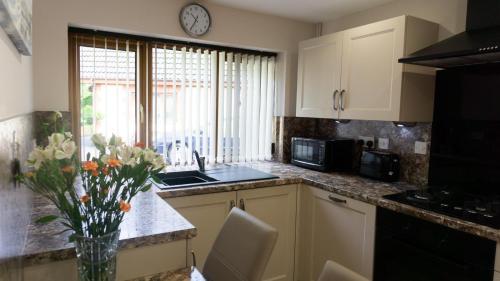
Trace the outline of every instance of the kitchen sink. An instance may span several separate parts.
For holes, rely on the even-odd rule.
[[[189,188],[189,187],[229,183],[262,180],[274,179],[279,177],[247,167],[235,166],[224,166],[224,167],[207,170],[203,172],[196,170],[161,173],[158,178],[164,183],[157,186],[161,189],[172,189]]]
[[[192,186],[219,181],[211,177],[210,177],[199,171],[181,171],[179,172],[173,172],[161,174],[160,173],[159,177],[165,185],[166,185],[170,188],[175,188],[183,186]]]

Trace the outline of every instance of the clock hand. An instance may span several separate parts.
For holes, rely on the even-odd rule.
[[[194,27],[198,20],[198,17],[194,17],[195,19],[195,20],[191,26],[190,28],[191,32],[193,27]]]

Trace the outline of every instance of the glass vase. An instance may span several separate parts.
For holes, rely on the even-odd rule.
[[[80,236],[75,236],[75,245],[77,258],[78,274],[79,281],[116,281],[116,259],[120,230],[118,230],[100,237],[92,238]]]

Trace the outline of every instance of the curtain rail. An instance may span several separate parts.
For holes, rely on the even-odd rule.
[[[136,35],[121,33],[111,32],[99,30],[81,28],[73,27],[68,27],[68,31],[69,33],[85,35],[105,36],[148,42],[154,44],[154,43],[171,44],[176,46],[185,47],[197,47],[202,49],[206,49],[212,51],[218,51],[238,53],[253,55],[257,55],[269,57],[276,57],[278,53],[272,52],[262,51],[249,49],[230,47],[223,46],[212,44],[206,44],[186,41],[169,39]]]

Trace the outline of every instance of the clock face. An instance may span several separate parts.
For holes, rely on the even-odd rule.
[[[211,20],[210,16],[208,12],[204,7],[199,4],[190,4],[186,6],[181,10],[180,15],[180,23],[185,32],[191,36],[195,36],[195,37],[203,35],[207,33],[209,29],[211,24]]]

